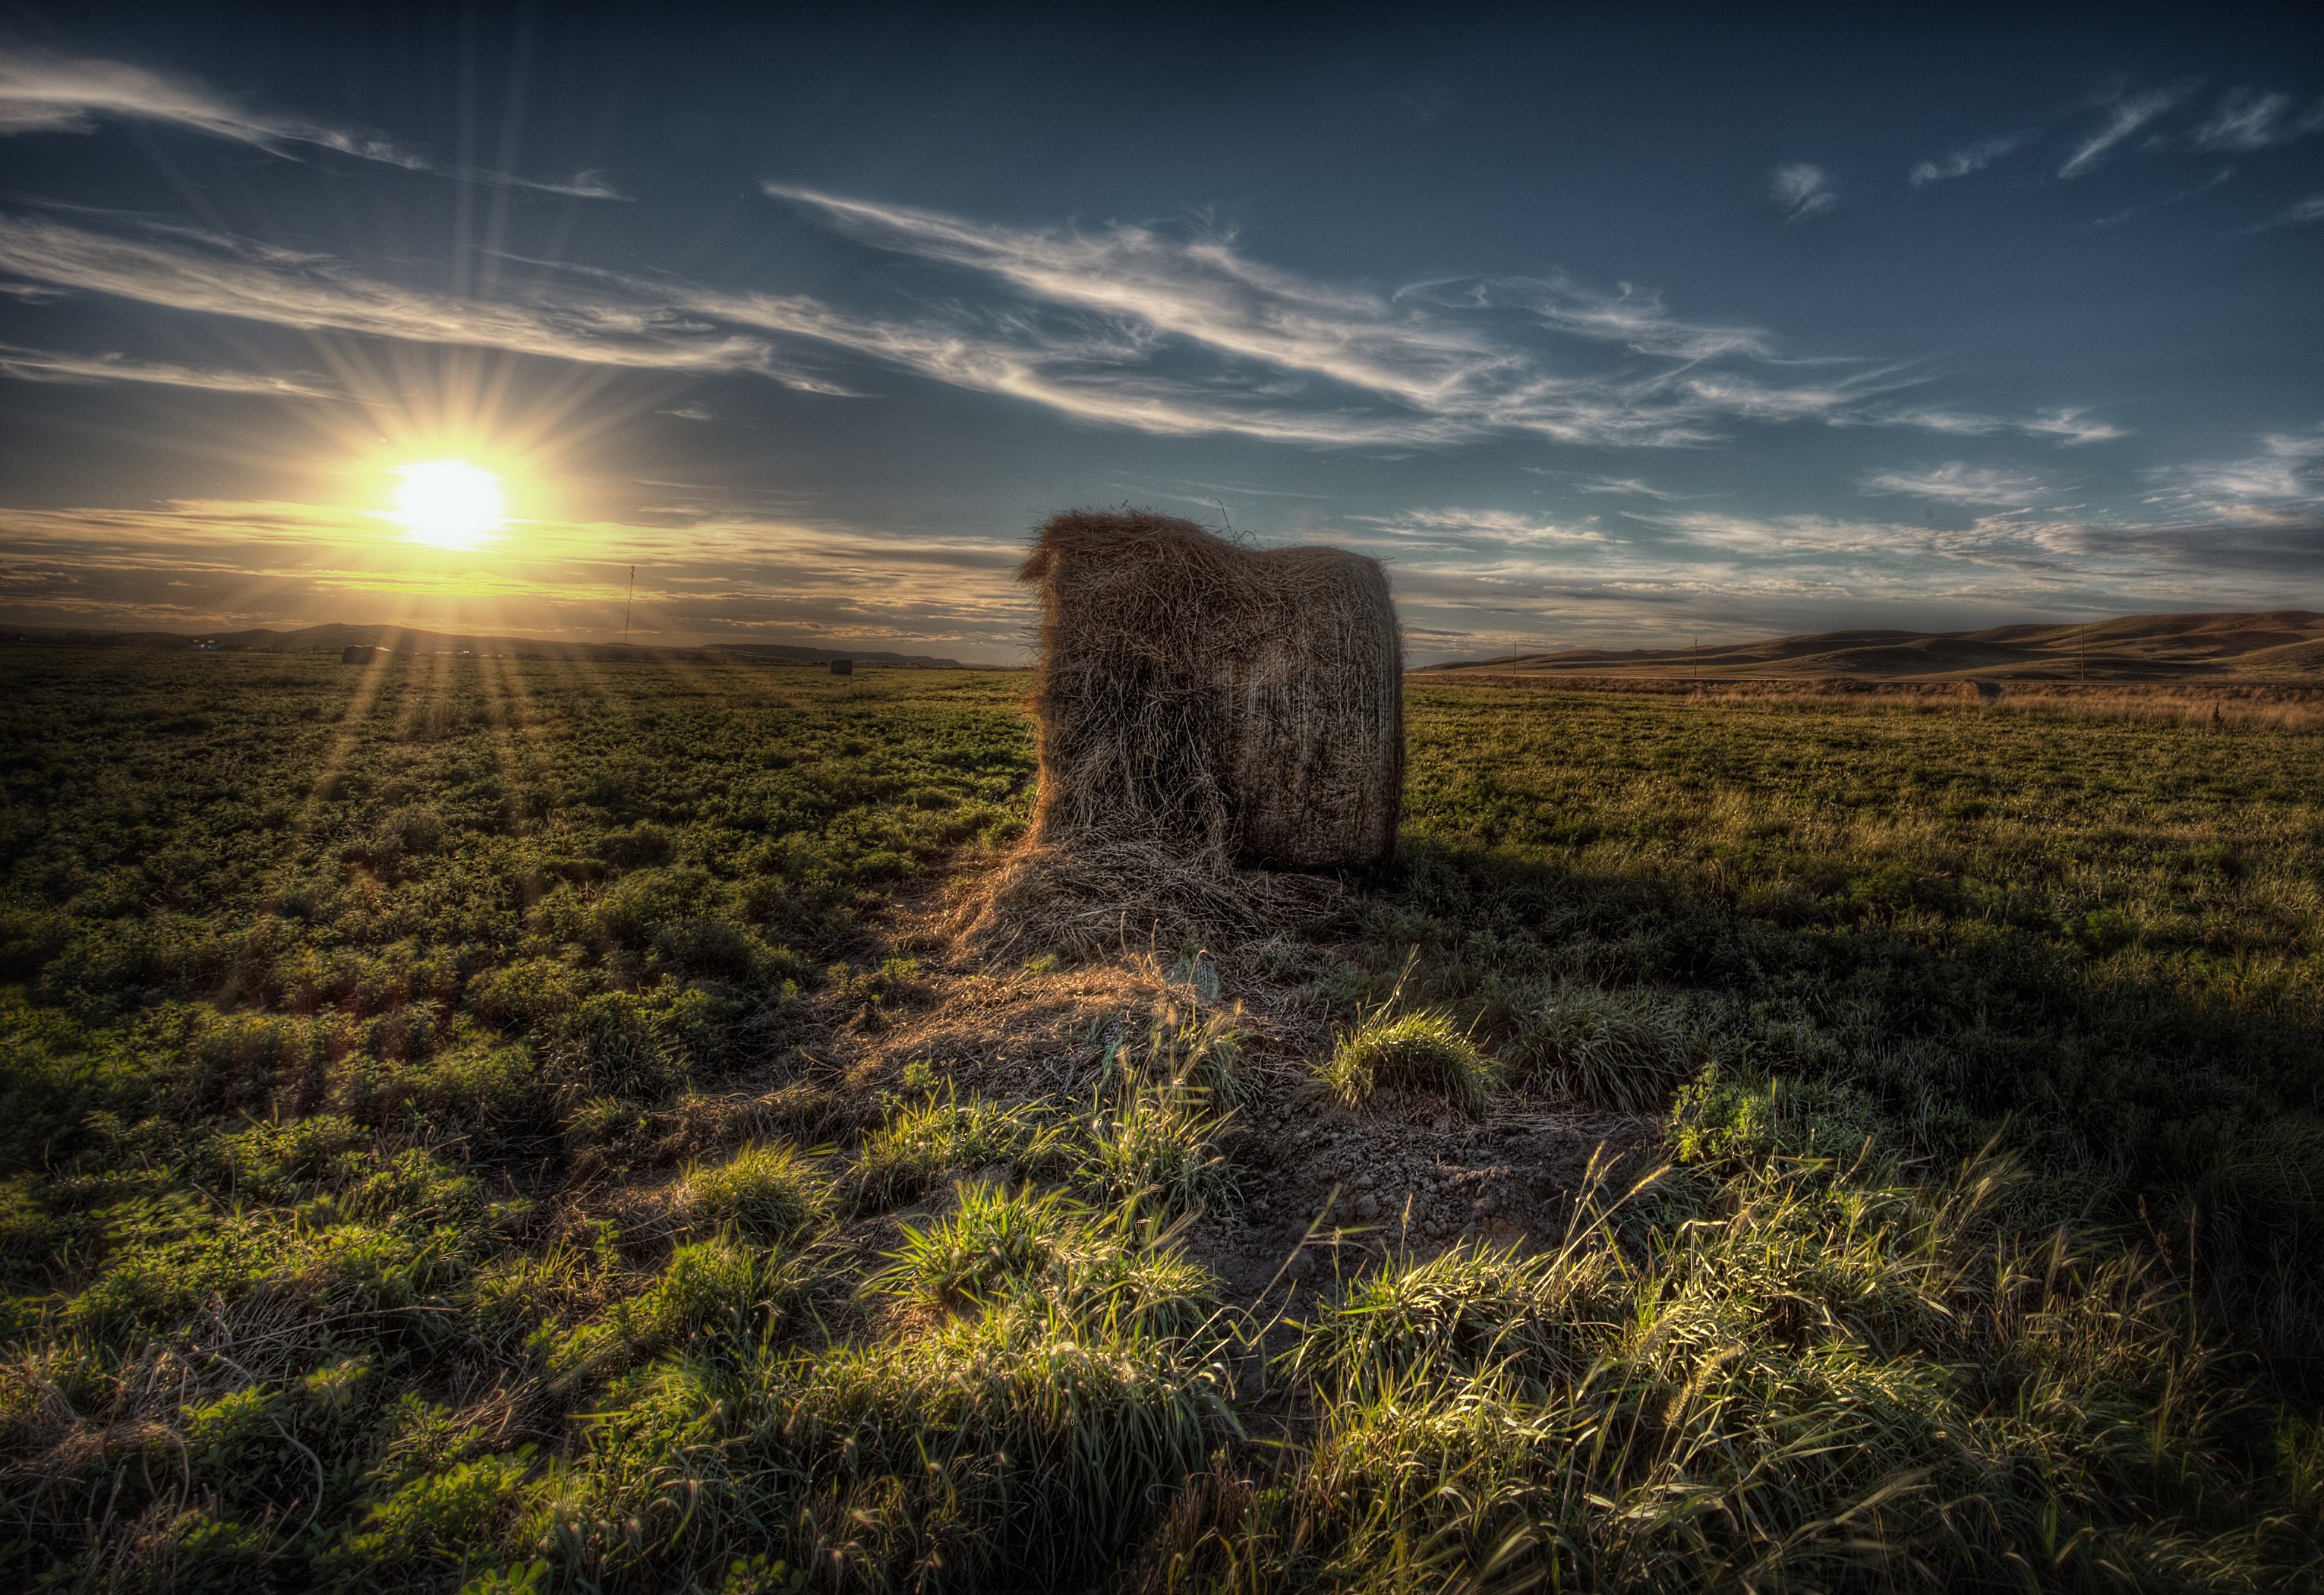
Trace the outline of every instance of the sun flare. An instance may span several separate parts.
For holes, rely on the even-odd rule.
[[[500,477],[462,460],[446,459],[404,466],[397,473],[403,479],[396,490],[394,515],[413,540],[457,552],[475,549],[492,539],[503,523],[505,507]]]

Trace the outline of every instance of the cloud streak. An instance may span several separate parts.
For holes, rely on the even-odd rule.
[[[1805,162],[1781,165],[1771,173],[1769,194],[1788,220],[1797,221],[1826,212],[1837,205],[1839,198],[1823,170]]]
[[[2012,134],[1982,141],[1959,149],[1940,159],[1919,161],[1908,173],[1908,183],[1914,188],[1968,176],[1983,170],[2024,144],[2024,134]]]
[[[2203,462],[2179,467],[2164,467],[2154,474],[2210,515],[2226,516],[2252,510],[2292,507],[2310,512],[2324,512],[2324,429],[2301,434],[2268,434],[2258,439],[2258,452],[2236,460]]]
[[[484,169],[444,167],[424,153],[385,137],[286,115],[254,110],[191,79],[117,61],[0,50],[0,136],[37,133],[89,134],[106,117],[157,122],[295,159],[295,145],[326,149],[356,159],[471,181],[587,198],[626,198],[593,171],[562,180],[539,180]]]
[[[2038,475],[1969,466],[1960,461],[1922,470],[1889,470],[1866,476],[1862,484],[1868,492],[1915,496],[1950,503],[1986,506],[2017,506],[2043,491],[2047,484]]]
[[[2280,91],[2259,91],[2240,88],[2230,91],[2221,101],[2210,120],[2194,131],[2190,141],[2199,148],[2249,153],[2292,141],[2324,130],[2324,100],[2296,115],[2292,97]]]
[[[1951,494],[1973,516],[1966,526],[1931,526],[1877,518],[1655,508],[1625,514],[1628,528],[1589,539],[1560,536],[1561,523],[1518,512],[1424,507],[1357,521],[1340,538],[1387,559],[1407,629],[1438,654],[1538,647],[1545,637],[1666,641],[1678,626],[1696,622],[1763,634],[1867,624],[1872,613],[1904,611],[1904,624],[1927,625],[1933,612],[1950,611],[1954,624],[1986,623],[1996,610],[2102,613],[2200,603],[2243,608],[2282,604],[2284,579],[2310,579],[2324,568],[2324,515],[2313,500],[2279,496],[2266,504],[2193,503],[2140,517],[2070,517],[1973,502]],[[1934,484],[1940,492],[1966,484],[1979,498],[1989,496],[1966,468]],[[2310,438],[2272,439],[2304,460]],[[2281,478],[2246,485],[2282,488]]]
[[[2101,125],[2080,143],[2056,172],[2061,180],[2071,180],[2094,170],[2112,150],[2185,97],[2189,90],[2182,87],[2150,90],[2113,101]]]
[[[2122,429],[2090,418],[2086,408],[2062,408],[2040,410],[2031,417],[2004,418],[1965,412],[1924,409],[1903,410],[1884,418],[1884,423],[1912,426],[1941,433],[1968,436],[2012,434],[2051,438],[2065,447],[2114,439],[2126,435]]]
[[[607,365],[698,372],[770,369],[763,342],[706,328],[669,308],[556,300],[538,303],[473,301],[382,282],[327,257],[182,229],[155,229],[134,235],[103,233],[44,217],[0,216],[0,270],[41,282],[120,297],[181,310],[220,315],[310,331],[327,330],[434,344],[466,346]]]
[[[70,383],[135,383],[274,397],[331,401],[345,395],[287,376],[192,367],[175,364],[138,360],[118,353],[87,355],[44,352],[0,344],[0,371],[22,380]]]
[[[2268,232],[2290,226],[2305,226],[2324,220],[2324,193],[2300,199],[2274,216],[2239,230],[2246,235]]]

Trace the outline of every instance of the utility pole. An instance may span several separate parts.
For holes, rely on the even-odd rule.
[[[625,600],[623,643],[627,647],[629,641],[631,622],[631,611],[633,604],[635,567],[632,566],[629,572],[629,585],[628,595]]]
[[[1700,678],[1699,633],[1691,636],[1691,652],[1692,657],[1694,682],[1699,685]]]
[[[2078,643],[2080,654],[2080,679],[2085,685],[2088,679],[2087,659],[2087,623],[2085,622],[2078,630]]]

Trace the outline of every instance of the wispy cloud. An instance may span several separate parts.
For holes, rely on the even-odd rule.
[[[2246,234],[2264,233],[2288,226],[2303,226],[2324,220],[2324,193],[2300,199],[2273,217],[2241,229]]]
[[[345,396],[290,376],[193,367],[170,363],[138,360],[118,353],[87,355],[45,352],[0,344],[0,371],[21,380],[76,383],[135,383],[288,398],[335,400]]]
[[[1659,488],[1636,478],[1584,477],[1574,484],[1576,490],[1585,493],[1645,497],[1659,501],[1673,501],[1687,496]]]
[[[2111,101],[2100,127],[2082,140],[2057,171],[2061,180],[2074,180],[2095,169],[2112,150],[2185,97],[2190,90],[2186,86],[2149,90]]]
[[[1775,167],[1770,177],[1770,196],[1789,220],[1799,220],[1823,213],[1838,204],[1838,196],[1826,173],[1815,165],[1801,162]]]
[[[2280,91],[2261,91],[2239,87],[2226,94],[2210,119],[2193,131],[2190,140],[2200,148],[2249,152],[2284,143],[2324,130],[2324,99],[2302,112],[2296,112],[2293,97]]]
[[[2236,167],[2229,165],[2218,168],[2196,184],[2152,201],[2135,205],[2087,224],[2092,229],[2107,229],[2120,226],[2140,216],[2193,199],[2226,183],[2235,176]]]
[[[1923,161],[1916,164],[1908,174],[1908,184],[1916,188],[1937,182],[1962,178],[1980,171],[2018,148],[2025,142],[2025,134],[2015,134],[1982,141],[1962,147],[1940,159]]]
[[[1445,507],[1407,510],[1393,516],[1352,518],[1403,540],[1443,541],[1450,547],[1470,550],[1483,543],[1527,547],[1608,541],[1607,534],[1598,528],[1521,512]]]
[[[2110,436],[2067,410],[2033,419],[1925,417],[1895,403],[1914,379],[1893,366],[1784,358],[1768,333],[1683,318],[1635,284],[1600,290],[1559,275],[1426,283],[1393,295],[1310,280],[1249,258],[1228,237],[1120,225],[1093,231],[1023,229],[784,189],[813,215],[862,241],[982,281],[919,284],[883,311],[844,307],[808,295],[711,287],[678,279],[534,263],[530,277],[503,272],[497,298],[479,300],[380,280],[331,258],[190,229],[149,226],[108,231],[43,215],[0,216],[0,271],[37,283],[288,327],[484,348],[617,367],[696,373],[752,372],[806,392],[855,393],[816,367],[818,345],[954,386],[1035,402],[1071,419],[1164,435],[1221,432],[1309,445],[1411,448],[1517,434],[1610,447],[1702,446],[1748,424],[1897,425]]]
[[[2126,435],[2124,430],[2109,423],[2090,419],[2086,408],[2061,408],[2040,410],[2031,417],[2006,418],[1974,413],[1927,409],[1902,410],[1880,419],[1886,423],[1907,425],[1941,433],[1969,436],[2012,434],[2053,438],[2061,445],[2070,446],[2114,439]]]
[[[1904,494],[1952,503],[1987,506],[2021,505],[2047,488],[2043,479],[2035,475],[1969,466],[1960,461],[1920,470],[1889,470],[1865,476],[1862,484],[1868,492]]]
[[[1181,239],[1142,226],[1117,226],[1088,233],[1012,228],[769,184],[769,195],[808,207],[847,235],[885,249],[990,273],[1034,300],[1103,318],[1069,334],[1098,354],[1142,354],[1158,337],[1184,337],[1225,355],[1312,373],[1429,411],[1480,387],[1479,378],[1507,356],[1485,333],[1361,290],[1328,286],[1249,260],[1220,238]]]
[[[1977,506],[1969,525],[1941,528],[1874,518],[1683,509],[1628,512],[1628,528],[1594,541],[1539,536],[1557,524],[1508,512],[1421,508],[1351,523],[1340,539],[1386,556],[1407,628],[1439,653],[1560,636],[1668,642],[1674,627],[1702,617],[1760,635],[1863,624],[1885,606],[1950,607],[1961,623],[1998,610],[2116,612],[2167,603],[2239,606],[2282,603],[2282,580],[2324,571],[2324,515],[2282,505],[2226,511],[2195,504],[2141,518],[2089,519]]]
[[[283,114],[254,110],[194,80],[118,61],[0,50],[0,136],[42,132],[89,133],[107,116],[158,122],[290,157],[296,145],[323,148],[357,159],[474,181],[589,198],[624,199],[598,172],[583,172],[563,180],[541,180],[484,169],[443,166],[426,153],[383,136]]]
[[[2163,468],[2153,474],[2210,512],[2224,513],[2254,508],[2301,504],[2310,510],[2324,509],[2324,429],[2301,434],[2267,434],[2258,439],[2257,452],[2241,458]]]
[[[0,270],[38,281],[164,306],[310,330],[332,330],[435,344],[460,345],[603,364],[691,371],[769,369],[769,351],[762,341],[710,329],[667,307],[548,297],[538,302],[470,300],[382,282],[327,257],[183,229],[151,229],[137,235],[101,233],[44,217],[0,217]]]
[[[1480,309],[1512,307],[1529,312],[1547,329],[1618,345],[1638,354],[1696,362],[1732,355],[1765,357],[1774,355],[1773,339],[1758,329],[1689,321],[1668,312],[1657,290],[1623,281],[1611,290],[1587,285],[1562,272],[1538,276],[1512,276],[1469,284],[1457,293],[1442,291],[1435,284],[1408,288],[1395,296],[1400,305],[1427,302]]]
[[[1774,339],[1758,329],[1692,320],[1671,311],[1654,290],[1629,283],[1600,290],[1560,272],[1423,282],[1389,294],[1315,281],[1250,259],[1226,236],[1122,224],[1092,230],[1017,229],[769,183],[766,190],[870,245],[998,278],[1024,298],[1023,310],[957,316],[942,327],[853,325],[795,299],[759,303],[761,326],[777,321],[954,381],[1028,397],[1100,419],[1159,430],[1231,430],[1330,442],[1441,443],[1508,430],[1577,442],[1661,445],[1708,442],[1722,423],[1772,416],[1768,388],[1738,373],[1712,380],[1692,371],[1705,362],[1752,363],[1774,358]],[[1208,382],[1152,376],[1162,355],[1192,347],[1226,364]],[[1530,332],[1614,347],[1636,359],[1609,371],[1579,349],[1540,348]],[[1794,414],[1868,400],[1862,375],[1832,384]]]
[[[2054,438],[2061,444],[2070,445],[2114,439],[2126,435],[2123,429],[2106,422],[2089,419],[2086,409],[2055,409],[2040,411],[2029,419],[2004,424],[2007,427],[2032,436]]]

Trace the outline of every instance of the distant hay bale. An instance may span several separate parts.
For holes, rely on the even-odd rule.
[[[1967,701],[1991,702],[1999,700],[2003,695],[1999,683],[1971,678],[1962,680],[1956,689],[1956,696]]]
[[[973,911],[969,939],[1001,947],[1032,941],[1086,953],[1111,941],[1251,933],[1317,889],[1240,869],[1318,871],[1370,865],[1392,848],[1399,816],[1403,770],[1400,635],[1384,574],[1376,561],[1328,547],[1243,549],[1186,521],[1140,512],[1068,512],[1045,524],[1019,577],[1040,587],[1044,612],[1034,700],[1041,792],[1030,836]]]
[[[835,677],[851,677],[853,673],[853,661],[850,659],[835,659],[829,661],[829,673]]]
[[[364,664],[372,662],[379,650],[373,645],[346,645],[342,651],[342,662],[346,664]]]

